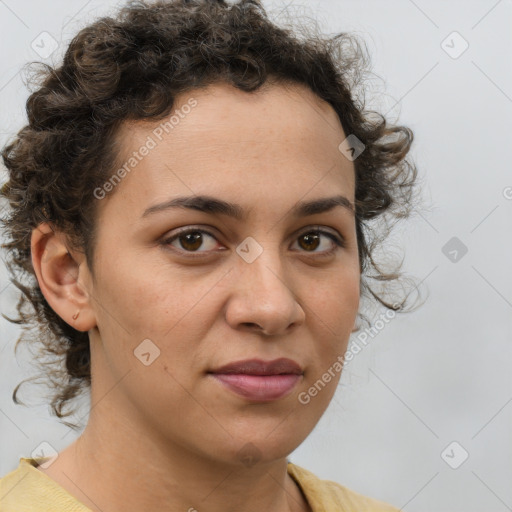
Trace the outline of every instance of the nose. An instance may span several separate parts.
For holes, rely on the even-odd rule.
[[[237,262],[241,269],[234,277],[236,281],[226,309],[226,320],[233,329],[258,332],[267,336],[285,334],[303,323],[305,319],[305,313],[293,291],[294,283],[287,278],[278,255],[271,254],[271,250],[265,249],[261,255],[251,263],[241,260]]]

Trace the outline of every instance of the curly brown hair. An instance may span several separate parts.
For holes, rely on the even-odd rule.
[[[390,288],[380,286],[399,282],[403,293],[404,274],[399,271],[403,263],[387,272],[376,261],[374,252],[388,235],[397,220],[410,216],[415,204],[417,173],[415,165],[407,158],[413,139],[413,132],[407,127],[391,125],[382,114],[366,109],[364,99],[357,95],[364,85],[368,61],[365,43],[352,34],[340,33],[331,37],[323,36],[305,26],[296,29],[280,27],[269,18],[259,0],[242,0],[230,5],[224,0],[170,0],[151,3],[143,1],[131,2],[118,11],[115,17],[103,17],[81,30],[69,44],[61,65],[54,68],[43,63],[37,73],[38,87],[29,97],[26,104],[28,122],[1,151],[9,179],[2,188],[1,197],[8,200],[10,207],[2,220],[8,239],[2,246],[7,250],[7,264],[12,281],[21,292],[17,306],[18,318],[5,318],[24,327],[16,345],[22,340],[40,343],[41,353],[52,357],[45,362],[45,380],[55,390],[51,404],[52,412],[61,419],[74,411],[64,412],[64,407],[91,384],[89,333],[75,330],[55,313],[42,295],[31,261],[31,231],[42,222],[49,221],[53,227],[67,233],[71,247],[84,253],[91,272],[93,265],[97,204],[93,191],[104,183],[115,167],[117,156],[114,141],[122,122],[129,120],[161,120],[169,114],[178,94],[223,80],[246,92],[255,91],[268,80],[305,85],[335,109],[346,135],[355,135],[366,147],[354,162],[356,177],[355,202],[357,236],[361,274],[361,295],[399,312],[407,311],[409,292],[391,300],[386,298]],[[20,403],[16,396],[21,382],[13,392],[13,401]]]

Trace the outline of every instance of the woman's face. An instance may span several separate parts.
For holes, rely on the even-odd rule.
[[[306,88],[277,85],[249,94],[222,83],[180,96],[169,120],[125,124],[119,134],[123,163],[127,163],[111,194],[100,200],[94,266],[95,280],[89,279],[90,304],[97,324],[91,331],[93,396],[109,405],[111,413],[146,434],[207,458],[229,462],[244,461],[247,450],[268,461],[287,456],[308,436],[330,402],[340,375],[335,364],[345,352],[359,306],[359,266],[354,214],[342,201],[328,208],[303,208],[305,203],[342,197],[354,204],[354,164],[337,149],[346,136],[333,109]],[[277,364],[267,371],[289,375],[263,375],[265,366],[243,364],[229,373],[211,373],[230,363],[254,359],[269,363],[282,357],[294,361],[299,369]],[[209,208],[202,196],[238,206],[239,210]],[[187,197],[190,206],[165,206],[169,201]],[[307,391],[327,372],[331,375],[312,394]]]

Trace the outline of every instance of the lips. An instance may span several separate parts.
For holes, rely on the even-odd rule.
[[[302,379],[303,371],[299,364],[290,359],[281,358],[268,362],[256,359],[233,362],[209,372],[219,383],[240,397],[259,402],[266,402],[276,400],[289,395],[297,384]]]
[[[258,375],[263,376],[285,374],[290,374],[301,375],[303,372],[298,363],[290,359],[285,358],[282,358],[267,362],[257,359],[246,360],[230,363],[211,372],[217,374],[235,374]]]

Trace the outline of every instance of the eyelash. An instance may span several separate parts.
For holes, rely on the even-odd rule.
[[[321,257],[325,257],[329,256],[338,250],[345,247],[345,241],[341,236],[341,238],[330,232],[315,227],[307,230],[301,233],[297,236],[297,239],[308,234],[324,235],[331,239],[336,244],[333,248],[327,251],[318,252],[314,251],[310,253]],[[167,246],[171,245],[172,242],[189,233],[198,233],[205,234],[217,240],[214,234],[206,230],[197,228],[187,228],[161,241],[162,245]],[[190,257],[203,257],[201,256],[211,251],[189,251],[182,249],[173,248],[173,249],[186,254]],[[304,253],[308,254],[308,251],[299,251]]]

